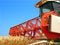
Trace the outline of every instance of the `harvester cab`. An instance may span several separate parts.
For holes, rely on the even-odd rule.
[[[40,27],[45,35],[46,35],[48,39],[55,39],[59,37],[60,37],[60,32],[58,35],[58,32],[54,33],[56,32],[51,32],[50,29],[50,24],[51,26],[50,22],[52,21],[48,21],[51,19],[51,15],[59,16],[60,14],[60,0],[42,0],[36,4],[36,7],[40,9],[40,13],[39,17],[41,17],[41,23]],[[55,34],[55,35],[54,36],[54,34]]]
[[[40,17],[43,13],[53,11],[58,12],[56,13],[60,14],[60,0],[42,0],[36,4],[36,7],[40,9],[40,15],[39,15]]]

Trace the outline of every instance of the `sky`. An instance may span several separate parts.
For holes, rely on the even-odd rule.
[[[9,31],[11,27],[15,26],[24,22],[34,18],[38,16],[39,16],[39,9],[35,7],[35,4],[41,0],[0,0],[0,36],[8,36],[9,35]]]

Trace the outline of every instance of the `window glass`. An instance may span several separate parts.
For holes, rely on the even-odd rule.
[[[60,14],[60,3],[58,3],[54,2],[53,5],[55,11],[59,14]]]
[[[50,9],[43,8],[43,13],[46,12],[50,12]]]

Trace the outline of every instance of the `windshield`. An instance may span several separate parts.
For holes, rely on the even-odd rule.
[[[54,10],[59,14],[60,14],[60,3],[54,2],[53,5]]]
[[[50,12],[50,9],[43,8],[42,11],[43,9],[43,13],[46,12]]]
[[[60,3],[59,3],[52,1],[53,2],[48,2],[46,3],[41,6],[40,5],[40,16],[42,17],[41,13],[42,14],[46,12],[54,11],[58,13],[60,16]]]

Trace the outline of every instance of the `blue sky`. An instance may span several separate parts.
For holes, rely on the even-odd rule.
[[[9,32],[10,27],[12,27],[26,21],[38,16],[39,16],[39,9],[37,8],[35,8],[35,4],[39,1],[41,0],[0,0],[0,36],[6,36],[10,34],[8,34]]]

